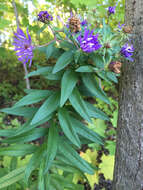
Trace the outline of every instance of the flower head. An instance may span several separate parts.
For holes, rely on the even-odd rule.
[[[110,64],[108,66],[109,70],[118,74],[122,71],[121,70],[122,63],[118,61],[114,61],[116,62],[110,62]]]
[[[94,35],[93,32],[93,30],[91,31],[86,28],[85,27],[84,35],[80,34],[77,38],[77,39],[79,42],[81,48],[84,52],[89,53],[97,50],[102,47],[101,46],[101,45],[98,40],[98,34]]]
[[[108,7],[108,13],[111,14],[115,14],[115,12],[116,6],[110,7],[112,6]]]
[[[118,26],[119,31],[121,31],[123,27],[125,24],[120,24],[120,23],[119,21]]]
[[[47,24],[51,21],[53,20],[53,16],[48,13],[48,11],[40,11],[38,15],[38,20],[42,22]]]
[[[87,20],[86,19],[82,21],[81,24],[83,26],[87,25]]]
[[[32,51],[34,47],[33,47],[31,43],[32,43],[30,34],[29,33],[27,28],[27,38],[26,36],[22,30],[23,29],[18,28],[17,31],[18,32],[13,34],[15,35],[13,39],[14,39],[14,43],[13,44],[15,47],[14,51],[18,52],[15,54],[18,56],[18,60],[24,64],[28,63],[30,60],[29,66],[31,66],[33,56],[33,52]]]
[[[125,44],[124,45],[121,49],[120,53],[126,58],[127,58],[131,61],[132,61],[134,60],[130,57],[133,55],[134,50],[133,45],[131,45],[127,43]]]
[[[72,32],[76,33],[80,31],[81,30],[80,19],[75,16],[73,16],[69,18],[69,24],[68,22],[67,26],[70,30]]]

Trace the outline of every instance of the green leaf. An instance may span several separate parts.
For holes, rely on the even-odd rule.
[[[55,42],[54,42],[49,45],[48,46],[46,49],[46,56],[47,60],[50,58],[54,50],[54,48]]]
[[[60,43],[60,47],[65,49],[65,48],[73,50],[74,49],[76,49],[75,45],[73,43],[63,40],[65,41],[61,41]]]
[[[0,189],[7,187],[21,180],[22,178],[23,180],[24,175],[25,167],[21,167],[21,168],[16,169],[12,171],[8,174],[0,178]]]
[[[108,78],[109,79],[114,82],[117,83],[118,83],[118,81],[115,73],[111,72],[107,72],[106,74]]]
[[[55,67],[54,65],[53,73],[55,73],[63,69],[64,68],[73,61],[73,51],[67,51],[65,52],[61,55],[56,63]]]
[[[110,120],[108,116],[103,112],[97,108],[93,105],[87,102],[85,102],[88,109],[88,110],[90,117],[95,118],[99,118],[100,119],[109,121]]]
[[[80,66],[77,70],[76,68],[76,72],[94,72],[93,68],[90,66]]]
[[[18,145],[13,145],[6,147],[2,147],[0,150],[0,156],[24,156],[28,154],[31,154],[36,151],[37,147],[33,145],[29,144],[16,144]]]
[[[72,124],[71,120],[70,122],[70,117],[67,110],[63,108],[61,108],[60,110],[59,108],[58,115],[59,121],[62,129],[64,133],[71,142],[79,148],[80,148],[81,144],[77,134],[76,133],[76,129],[75,131],[74,127],[77,127],[75,126],[73,127]]]
[[[12,129],[1,129],[0,132],[0,136],[4,137],[8,137],[9,136],[14,135],[16,130]]]
[[[30,125],[35,124],[43,119],[44,119],[49,115],[56,110],[59,105],[60,97],[60,96],[59,92],[54,92],[52,95],[47,98],[47,99],[42,105],[36,113],[31,123],[32,124]]]
[[[99,86],[99,85],[96,80],[94,76],[95,75],[89,74],[84,74],[83,76],[82,74],[82,79],[84,83],[88,90],[92,93],[98,98],[105,102],[105,103],[110,104],[110,102],[107,97],[107,96],[104,92]]]
[[[15,107],[19,107],[27,105],[32,104],[39,102],[44,99],[48,96],[51,95],[52,92],[48,90],[40,90],[36,91],[35,89],[35,91],[30,93],[24,97],[13,106]]]
[[[13,107],[11,108],[5,108],[0,110],[2,112],[12,115],[23,116],[27,118],[30,118],[37,112],[38,108],[30,107],[15,107],[17,108]]]
[[[76,84],[78,79],[75,73],[71,70],[66,70],[64,74],[61,82],[61,95],[60,106],[62,107],[66,101],[69,97],[73,90]]]
[[[76,89],[78,88],[75,88],[69,98],[70,101],[72,105],[79,114],[86,120],[91,123],[92,123],[92,121],[89,115],[88,110],[85,103],[80,94],[78,90]]]
[[[44,169],[44,163],[45,165],[44,160],[42,160],[42,163],[41,161],[39,170],[38,181],[38,190],[45,190],[45,182]]]
[[[74,54],[74,59],[76,64],[77,64],[81,55],[81,51],[79,50],[77,50]]]
[[[52,118],[52,114],[50,115],[49,115],[45,118],[39,122],[35,124],[31,125],[30,122],[31,124],[31,119],[28,121],[23,125],[15,131],[15,134],[11,135],[11,137],[14,136],[22,134],[26,132],[30,131],[38,126],[42,125],[42,124],[47,122],[48,121]]]
[[[56,155],[58,146],[58,141],[59,133],[58,135],[57,125],[56,127],[52,121],[52,124],[49,129],[48,138],[47,144],[46,155],[45,166],[44,173],[46,173],[49,169],[50,168],[53,161]]]
[[[97,68],[104,68],[104,63],[103,56],[101,55],[96,54],[95,56],[95,54],[91,54],[90,58],[93,60],[94,66],[95,64]]]
[[[93,169],[90,165],[90,164],[80,157],[78,153],[71,147],[72,146],[63,141],[61,141],[59,145],[59,152],[64,155],[69,162],[77,168],[79,168],[82,172],[87,173],[92,175],[94,174],[94,170]]]
[[[81,122],[77,120],[72,117],[71,116],[71,121],[73,125],[74,126],[77,133],[83,137],[90,140],[90,141],[98,144],[103,145],[103,141],[100,135],[97,134],[97,133],[90,129],[82,123]]]
[[[54,74],[53,73],[49,73],[45,75],[44,74],[44,78],[45,78],[49,80],[61,80],[61,78],[63,74],[63,70],[61,71],[60,71]]]
[[[21,134],[16,136],[10,137],[6,139],[5,139],[1,142],[8,143],[23,143],[35,140],[45,135],[47,131],[47,128],[35,128],[37,129],[32,129],[32,130]]]
[[[46,148],[45,144],[42,144],[41,147],[38,148],[32,156],[26,168],[25,173],[25,178],[27,182],[33,170],[37,168],[44,156],[44,153]]]
[[[51,73],[51,72],[53,68],[54,67],[48,66],[46,67],[41,67],[35,71],[31,72],[27,75],[26,75],[25,79],[26,78],[34,76],[43,75],[50,73]]]

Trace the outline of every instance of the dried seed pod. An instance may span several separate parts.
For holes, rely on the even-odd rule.
[[[69,27],[71,31],[75,33],[80,31],[81,29],[81,23],[79,19],[77,17],[73,16],[69,21]]]
[[[127,33],[132,33],[132,29],[133,30],[131,26],[124,26],[123,29],[124,32]]]
[[[121,70],[122,63],[118,61],[114,61],[116,62],[111,62],[108,66],[109,70],[118,74],[122,71]]]

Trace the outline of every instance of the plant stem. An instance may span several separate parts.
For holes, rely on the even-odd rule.
[[[29,78],[27,77],[25,78],[26,82],[26,88],[29,89],[30,89],[30,85]],[[25,76],[29,75],[28,74],[27,68],[26,64],[23,64],[23,67],[25,72]]]
[[[12,6],[13,6],[16,19],[16,24],[18,29],[19,28],[20,22],[18,16],[18,14],[15,2],[16,1],[12,0]],[[26,80],[26,88],[29,89],[30,89],[30,83],[29,78],[24,79]],[[25,73],[25,77],[28,73],[27,69],[26,64],[23,64],[24,69]]]

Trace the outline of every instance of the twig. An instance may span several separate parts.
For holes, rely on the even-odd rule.
[[[18,14],[15,2],[16,1],[12,0],[12,6],[13,6],[16,19],[16,24],[18,29],[20,25],[19,17],[18,19]],[[26,80],[26,88],[29,89],[30,89],[30,83],[29,78],[24,79]],[[26,64],[23,64],[24,69],[25,73],[25,77],[28,73],[27,69]]]

